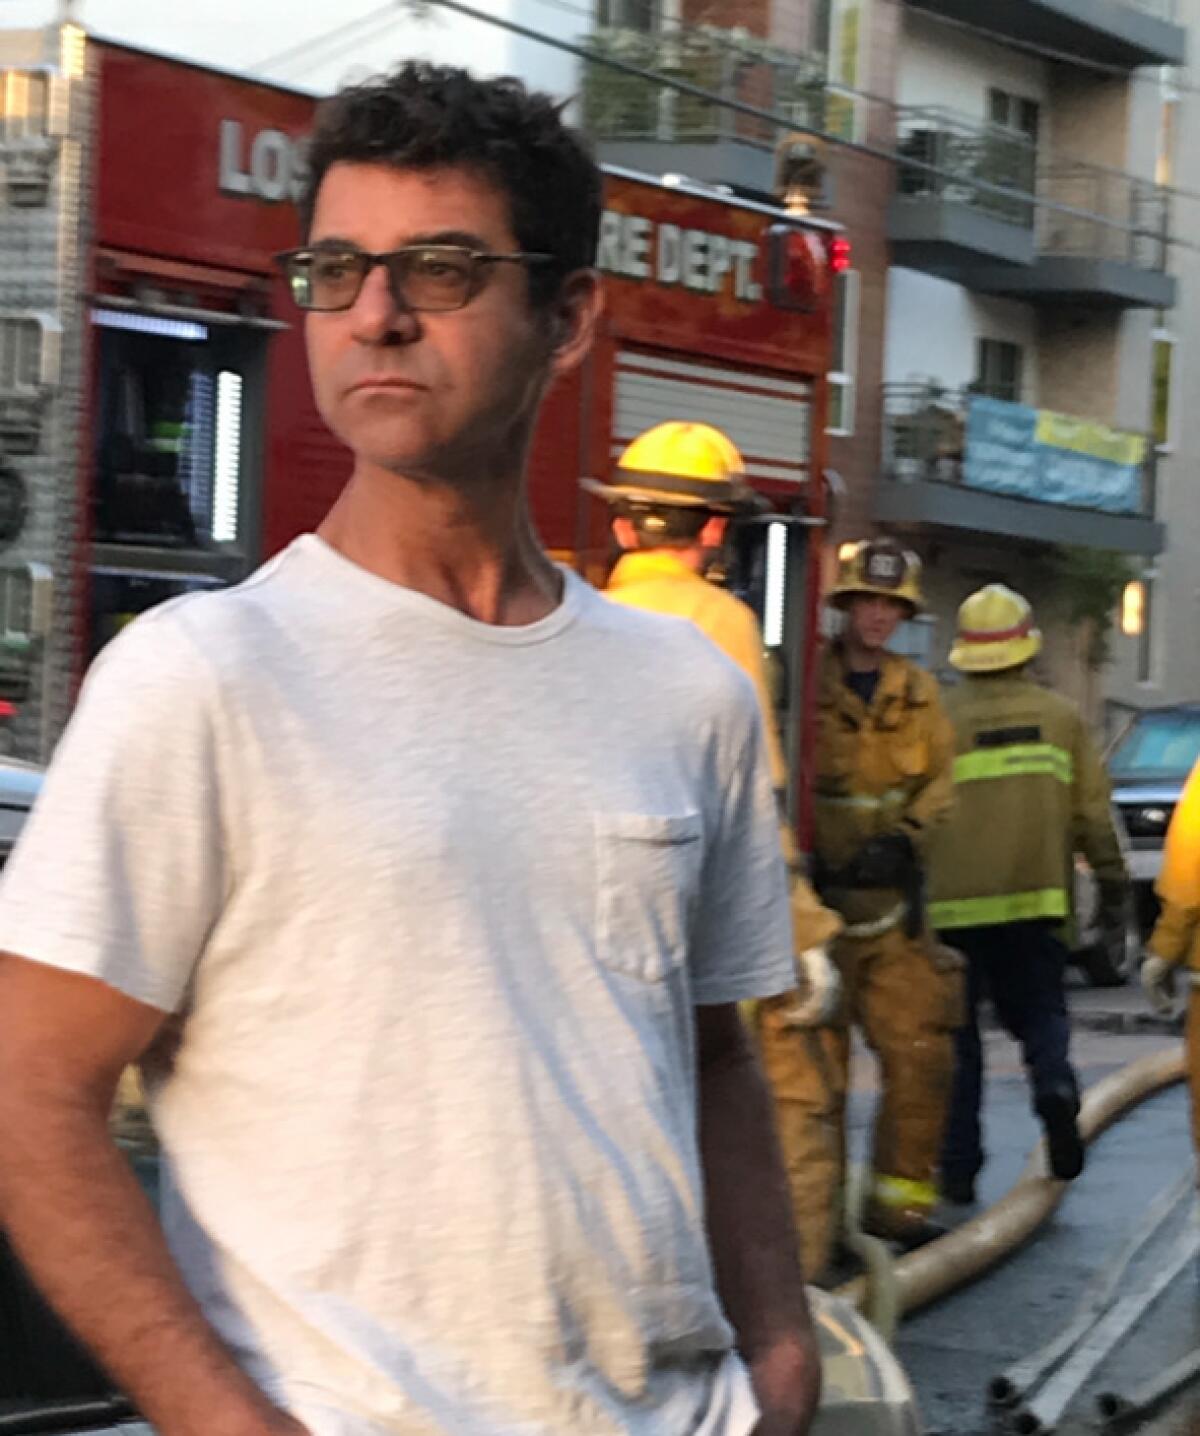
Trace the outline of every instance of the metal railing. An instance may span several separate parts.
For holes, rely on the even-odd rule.
[[[1034,141],[1004,128],[976,121],[940,107],[905,107],[897,110],[897,193],[902,201],[940,200],[965,205],[998,220],[1035,231],[1035,245],[1038,255],[1113,260],[1147,270],[1164,271],[1167,265],[1172,216],[1169,191],[1151,181],[1091,163],[1058,159],[1039,161]],[[1017,193],[997,195],[992,186]]]
[[[788,123],[850,140],[859,136],[861,95],[827,83],[824,58],[793,53],[716,28],[678,25],[658,34],[616,29],[596,30],[584,42],[589,50],[639,68],[645,75],[618,72],[603,65],[584,66],[581,99],[583,129],[599,141],[654,141],[670,143],[708,143],[737,140],[771,149]],[[712,93],[713,100],[671,91],[659,78],[685,81]],[[779,124],[737,112],[721,102],[744,103],[780,116]]]
[[[896,117],[897,193],[903,199],[935,198],[963,204],[1004,221],[1031,229],[1034,225],[1034,195],[1037,171],[1037,147],[1029,138],[999,126],[979,122],[942,107],[900,107]],[[978,182],[1028,194],[1028,200],[980,188]]]
[[[1039,167],[1038,196],[1092,217],[1040,207],[1036,247],[1044,255],[1118,261],[1145,270],[1164,271],[1167,267],[1171,221],[1170,191],[1152,182],[1099,166],[1071,161],[1056,160]]]
[[[972,389],[943,388],[934,383],[926,383],[888,384],[883,385],[884,443],[884,477],[900,483],[931,482],[961,486],[968,452],[967,417]],[[1156,497],[1156,458],[1153,440],[1147,439],[1138,513],[1142,517],[1154,517]]]

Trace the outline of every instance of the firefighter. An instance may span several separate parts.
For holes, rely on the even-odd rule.
[[[764,722],[771,771],[782,813],[788,773],[773,711],[760,631],[753,611],[734,595],[706,580],[705,572],[723,548],[731,517],[759,507],[758,497],[745,482],[742,456],[727,435],[705,424],[668,421],[637,437],[622,454],[611,485],[585,479],[584,487],[613,505],[613,534],[622,551],[605,591],[615,602],[691,619],[748,675],[756,690]],[[811,1170],[829,1144],[824,1132],[788,1131],[795,1123],[786,1094],[799,1084],[807,1098],[818,1072],[817,1030],[837,1005],[837,973],[827,957],[827,945],[842,925],[836,915],[819,903],[803,873],[790,827],[781,820],[781,837],[791,872],[793,940],[798,979],[796,991],[757,1005],[746,1013],[762,1041],[765,1065],[775,1094],[805,1274],[811,1276],[825,1267],[831,1243],[831,1206],[812,1185]]]
[[[1062,981],[1068,954],[1059,930],[1070,914],[1074,853],[1083,852],[1099,880],[1101,928],[1107,933],[1124,926],[1128,876],[1112,816],[1108,782],[1081,714],[1073,703],[1031,682],[1025,670],[1042,645],[1029,602],[1009,588],[994,583],[969,596],[961,606],[950,662],[966,679],[946,700],[955,733],[955,813],[933,844],[931,855],[931,918],[939,933],[967,957],[967,1017],[957,1036],[955,1081],[942,1159],[941,1191],[949,1201],[966,1204],[974,1200],[976,1178],[984,1160],[980,1120],[983,1060],[976,1013],[981,997],[989,995],[1002,1024],[1020,1044],[1031,1084],[1034,1110],[1045,1128],[1051,1175],[1069,1181],[1082,1171],[1084,1152],[1077,1126],[1078,1086],[1069,1058],[1069,1026]]]
[[[888,538],[854,544],[844,550],[831,602],[846,615],[842,635],[825,654],[821,669],[816,767],[816,875],[820,896],[840,913],[846,925],[834,951],[845,992],[841,1020],[827,1035],[825,1080],[811,1089],[811,1130],[831,1120],[838,1137],[815,1178],[831,1211],[839,1201],[845,1162],[844,1119],[852,1021],[861,1027],[881,1066],[881,1093],[874,1134],[873,1175],[863,1219],[864,1229],[910,1249],[943,1232],[930,1216],[937,1199],[935,1176],[953,1067],[952,1033],[958,1007],[954,958],[932,943],[923,914],[922,855],[932,829],[946,816],[951,803],[952,736],[933,676],[885,648],[900,623],[921,609],[919,558]],[[823,1090],[832,1094],[826,1114],[818,1109]]]
[[[1162,1015],[1176,1018],[1187,1004],[1186,1043],[1194,1147],[1200,1155],[1200,958],[1200,764],[1195,766],[1172,818],[1166,840],[1162,870],[1155,888],[1163,908],[1149,941],[1140,974],[1149,1002]]]

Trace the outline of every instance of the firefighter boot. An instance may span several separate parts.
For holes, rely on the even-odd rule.
[[[946,1235],[948,1228],[932,1218],[924,1184],[912,1184],[923,1188],[906,1202],[898,1179],[876,1179],[875,1191],[867,1205],[862,1224],[864,1232],[897,1245],[906,1253]]]
[[[1079,1176],[1084,1167],[1085,1151],[1077,1124],[1079,1104],[1077,1093],[1064,1087],[1042,1093],[1036,1100],[1036,1112],[1045,1129],[1049,1168],[1052,1175],[1058,1180],[1069,1181]]]

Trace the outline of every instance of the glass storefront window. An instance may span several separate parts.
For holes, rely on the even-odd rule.
[[[135,617],[160,603],[187,593],[214,587],[214,581],[206,578],[147,574],[128,574],[93,570],[91,577],[91,625],[88,662]]]
[[[205,325],[118,311],[95,310],[93,319],[99,329],[94,537],[104,543],[149,545],[205,551],[239,543],[243,382],[240,374],[218,363]]]

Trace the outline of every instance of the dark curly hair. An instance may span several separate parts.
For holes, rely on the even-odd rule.
[[[560,104],[547,95],[529,91],[518,78],[478,79],[462,68],[407,61],[392,72],[342,90],[321,107],[309,151],[307,182],[299,202],[304,235],[310,232],[318,191],[328,170],[338,162],[379,163],[407,169],[458,167],[474,170],[495,185],[508,199],[514,233],[521,251],[551,253],[559,263],[530,269],[530,292],[533,303],[543,305],[553,300],[565,275],[595,262],[601,203],[601,172],[582,140],[563,123]]]

